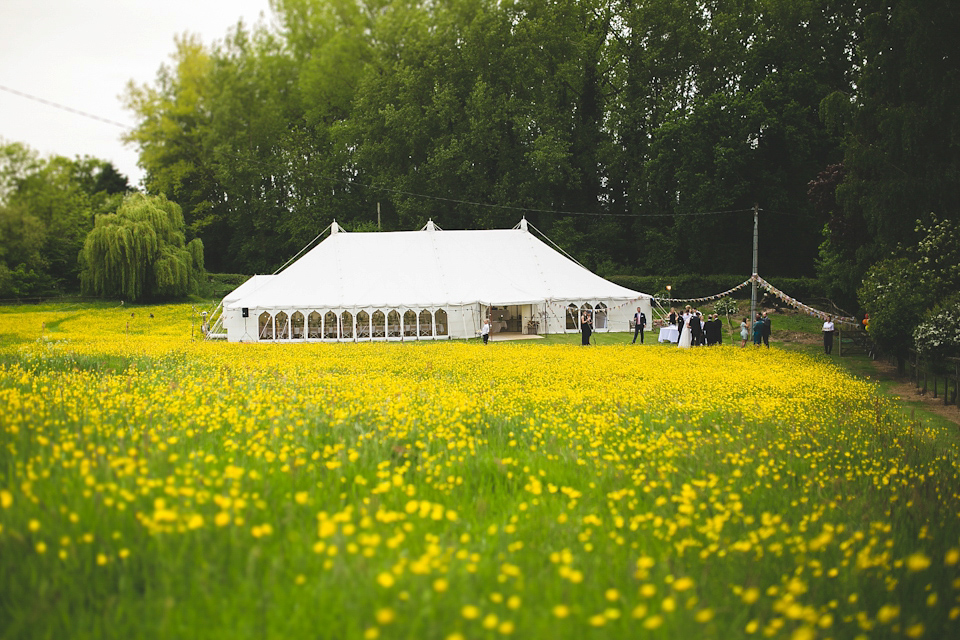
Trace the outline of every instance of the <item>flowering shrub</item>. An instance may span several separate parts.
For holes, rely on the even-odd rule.
[[[913,339],[918,352],[923,356],[937,359],[947,357],[960,357],[960,302],[956,302],[946,308],[934,313],[925,321],[917,326],[913,334]]]

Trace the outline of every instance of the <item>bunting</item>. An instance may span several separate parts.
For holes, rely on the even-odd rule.
[[[847,325],[859,326],[859,322],[855,318],[837,315],[822,311],[805,304],[781,291],[757,274],[753,274],[749,279],[724,292],[705,297],[681,299],[677,298],[650,297],[646,296],[636,298],[615,306],[607,307],[606,311],[614,311],[628,305],[633,305],[639,300],[648,298],[659,303],[688,303],[695,302],[700,303],[713,301],[728,296],[741,289],[755,282],[760,287],[783,302],[809,315],[825,320],[828,316],[833,318],[834,322]],[[557,308],[566,310],[570,304],[553,301],[546,301],[550,305]]]
[[[836,315],[813,308],[787,295],[775,287],[758,275],[754,274],[751,279],[756,281],[759,286],[782,301],[808,314],[824,320],[828,317],[832,317],[835,323],[850,325],[859,326],[858,322],[855,318]]]
[[[724,292],[709,296],[698,298],[681,299],[673,298],[666,298],[656,297],[653,299],[663,302],[677,302],[681,303],[694,302],[706,302],[716,300],[727,296],[749,285],[753,281],[753,277],[744,282]]]

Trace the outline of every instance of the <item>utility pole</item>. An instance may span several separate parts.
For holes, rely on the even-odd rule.
[[[380,203],[378,200],[377,205],[377,221],[378,231],[382,230],[381,229],[381,210]]]
[[[755,278],[758,274],[758,203],[753,206],[754,220],[753,243],[753,251],[751,299],[751,312],[750,316],[751,322],[751,334],[756,321],[757,291],[757,282]]]

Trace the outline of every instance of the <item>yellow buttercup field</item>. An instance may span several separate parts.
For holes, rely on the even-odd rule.
[[[956,438],[910,422],[869,383],[848,377],[825,360],[777,351],[720,347],[683,351],[658,345],[582,347],[560,344],[452,342],[439,343],[238,345],[191,340],[200,330],[190,305],[133,308],[52,307],[0,309],[0,637],[459,638],[754,638],[957,637],[960,632],[960,479]]]

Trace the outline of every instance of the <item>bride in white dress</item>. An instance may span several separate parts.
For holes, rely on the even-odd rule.
[[[685,313],[682,318],[683,325],[683,329],[678,342],[678,348],[690,348],[692,340],[692,333],[690,329],[690,322],[693,320],[700,321],[695,315]]]

